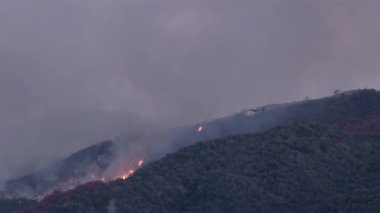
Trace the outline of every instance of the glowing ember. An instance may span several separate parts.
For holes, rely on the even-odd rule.
[[[199,126],[197,130],[197,132],[202,132],[203,131],[203,127],[201,126]]]
[[[132,169],[128,171],[128,173],[123,175],[122,178],[124,180],[128,178],[129,176],[133,175],[135,171]]]
[[[126,167],[130,170],[123,170],[127,172],[125,172],[111,177],[101,176],[95,173],[89,172],[86,180],[84,181],[92,181],[96,180],[105,183],[112,180],[120,178],[123,180],[127,179],[135,173],[135,169],[138,169],[143,166],[144,162],[144,160],[140,160],[136,162],[134,163],[136,164],[128,164],[132,167]],[[56,190],[63,191],[63,192],[74,188],[84,183],[79,180],[75,178],[70,178],[65,181],[63,181],[53,187],[52,188],[52,189],[45,192],[35,197],[36,200],[39,201],[43,200],[45,197],[51,194]],[[0,192],[0,201],[2,197],[6,197],[4,196],[1,190]]]

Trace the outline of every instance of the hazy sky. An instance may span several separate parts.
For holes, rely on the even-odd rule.
[[[334,89],[351,89],[360,87],[380,88],[380,1],[371,0],[181,0],[0,0],[0,180],[16,175],[83,147],[144,124],[144,120],[149,120],[164,126],[192,123],[233,113],[247,107],[279,102],[302,99],[306,96],[317,97],[331,94]]]

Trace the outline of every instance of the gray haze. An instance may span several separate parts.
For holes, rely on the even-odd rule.
[[[145,128],[152,123],[161,127],[193,123],[233,113],[247,107],[300,99],[309,96],[313,98],[331,94],[334,89],[380,88],[380,21],[380,1],[368,0],[170,0],[0,0],[0,180],[19,175],[86,146],[134,129]]]

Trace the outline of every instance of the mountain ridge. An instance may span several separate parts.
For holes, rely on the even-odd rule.
[[[278,126],[286,126],[304,122],[308,124],[322,125],[327,125],[335,131],[340,131],[351,136],[359,137],[361,135],[364,137],[373,137],[369,135],[375,135],[380,132],[380,119],[379,121],[380,109],[376,106],[380,106],[380,93],[375,90],[355,90],[320,99],[303,101],[289,104],[271,105],[275,107],[265,107],[266,109],[254,114],[253,116],[247,115],[247,111],[243,111],[237,114],[209,122],[200,123],[204,130],[201,133],[196,131],[197,126],[190,126],[181,128],[162,138],[171,142],[169,143],[170,149],[166,149],[166,152],[172,152],[182,147],[193,144],[197,141],[208,141],[217,138],[223,138],[229,135],[254,134],[260,134],[260,132],[270,131]],[[376,168],[380,165],[372,162],[372,166]],[[98,186],[103,185],[99,181]]]

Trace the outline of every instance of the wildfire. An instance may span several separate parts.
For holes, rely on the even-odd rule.
[[[125,180],[135,173],[135,170],[136,169],[140,168],[144,164],[144,160],[141,160],[137,161],[137,168],[136,166],[135,169],[130,169],[129,171],[124,173],[125,174],[123,174],[118,177],[122,179]]]
[[[128,178],[129,176],[133,175],[135,171],[132,169],[130,170],[125,174],[122,176],[123,181],[124,180]]]
[[[140,160],[138,162],[134,161],[134,163],[128,164],[130,167],[125,168],[127,172],[117,174],[119,175],[105,176],[101,176],[97,174],[93,173],[88,173],[87,179],[86,180],[87,182],[96,180],[105,183],[112,180],[122,178],[120,179],[125,180],[132,176],[135,172],[135,170],[141,168],[145,162],[144,160]],[[36,200],[39,201],[43,200],[45,197],[51,194],[56,190],[63,191],[63,192],[74,188],[86,182],[82,182],[78,179],[74,178],[71,178],[67,180],[60,183],[56,185],[51,189],[35,197]],[[0,190],[0,200],[4,197],[5,197],[4,193]]]
[[[203,131],[203,127],[201,126],[199,126],[197,130],[197,132],[202,132]]]

